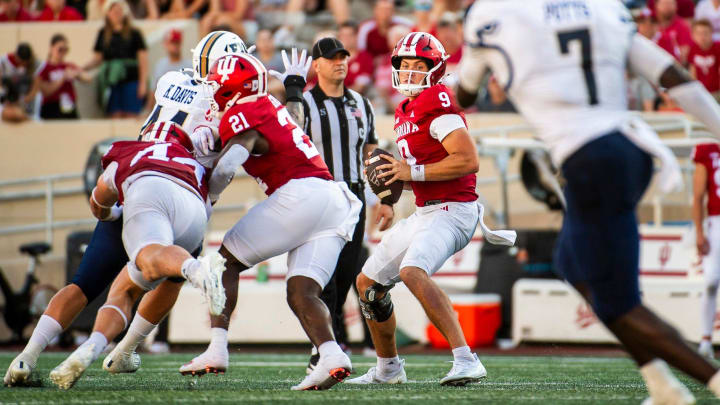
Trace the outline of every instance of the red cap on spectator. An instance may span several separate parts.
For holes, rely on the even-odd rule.
[[[182,42],[182,33],[180,30],[176,29],[172,29],[166,33],[166,41],[179,43]]]

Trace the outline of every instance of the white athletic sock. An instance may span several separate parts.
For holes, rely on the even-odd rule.
[[[228,337],[227,339],[228,332],[226,329],[220,328],[211,328],[211,341],[209,345],[208,350],[226,352],[228,344]]]
[[[474,362],[475,360],[470,348],[466,344],[466,346],[459,347],[452,350],[454,361],[465,361]]]
[[[323,343],[318,346],[318,352],[320,355],[321,360],[325,357],[342,353],[344,353],[336,341],[331,340]]]
[[[318,350],[317,347],[313,346],[311,350],[311,355],[315,355],[318,354]]]
[[[93,351],[93,361],[97,359],[102,352],[104,350],[108,343],[107,339],[102,333],[95,331],[90,336],[80,347],[89,345],[94,344]]]
[[[145,319],[137,312],[133,319],[125,336],[118,344],[118,349],[129,354],[134,351],[140,343],[142,343],[157,325],[151,323]]]
[[[28,343],[22,352],[33,357],[33,363],[35,363],[40,354],[54,338],[56,338],[63,330],[62,326],[53,318],[46,315],[42,315],[39,320],[30,338]]]
[[[716,397],[720,398],[720,370],[713,375],[713,376],[708,382],[707,387]]]
[[[706,286],[705,291],[701,298],[702,314],[702,328],[701,332],[704,339],[707,335],[711,337],[714,329],[714,323],[716,315],[717,295],[717,288]]]
[[[194,286],[199,288],[198,276],[200,277],[201,264],[198,260],[193,258],[189,258],[184,261],[181,267],[181,272],[184,278],[190,282]]]
[[[392,358],[385,358],[377,357],[377,370],[379,375],[383,376],[387,375],[388,376],[394,374],[401,366],[400,360],[399,355]]]

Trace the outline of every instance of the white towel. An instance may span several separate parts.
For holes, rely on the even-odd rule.
[[[515,231],[511,230],[496,230],[494,231],[489,229],[484,222],[483,218],[484,214],[484,206],[478,202],[477,204],[479,213],[479,222],[484,239],[488,242],[492,244],[509,246],[513,246],[515,242],[517,235]]]
[[[683,190],[683,180],[681,171],[678,162],[671,150],[663,144],[655,131],[644,121],[638,117],[634,117],[621,127],[621,132],[627,136],[638,147],[648,153],[658,158],[661,162],[661,168],[659,174],[659,187],[661,192],[666,193]]]

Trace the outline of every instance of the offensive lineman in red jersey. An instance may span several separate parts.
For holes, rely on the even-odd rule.
[[[692,159],[695,163],[695,170],[693,183],[694,193],[692,212],[693,220],[696,231],[696,240],[699,256],[704,257],[702,261],[705,284],[705,292],[702,298],[702,336],[699,347],[700,354],[713,360],[714,354],[712,343],[712,336],[716,315],[718,286],[720,285],[720,187],[716,174],[720,168],[720,146],[716,143],[698,144],[693,150]],[[703,225],[704,209],[703,205],[706,194],[707,196],[707,236]]]
[[[397,180],[409,181],[415,194],[417,209],[414,214],[394,225],[385,235],[366,263],[357,279],[357,285],[362,311],[371,332],[378,356],[377,364],[364,375],[347,381],[352,384],[403,383],[407,381],[402,361],[398,356],[395,341],[395,317],[389,291],[395,283],[402,281],[420,302],[429,318],[448,340],[453,352],[454,360],[452,370],[440,381],[444,385],[464,385],[486,376],[486,370],[475,354],[470,351],[448,297],[430,278],[450,256],[468,244],[479,221],[482,226],[486,241],[512,245],[515,239],[514,231],[489,231],[481,221],[482,207],[477,202],[475,172],[479,169],[476,147],[469,135],[464,115],[455,104],[453,95],[449,88],[440,83],[448,56],[439,41],[429,33],[415,32],[407,35],[398,42],[392,54],[393,86],[408,97],[396,108],[395,119],[396,140],[402,160],[384,156],[390,163],[377,167],[388,171],[379,175],[389,184]]]
[[[225,305],[225,296],[222,284],[222,273],[225,269],[223,259],[217,252],[196,260],[188,253],[197,250],[202,243],[208,218],[205,201],[208,193],[207,178],[204,167],[192,156],[193,145],[187,134],[176,123],[160,121],[145,129],[142,141],[116,141],[102,159],[104,171],[91,195],[90,203],[93,214],[100,220],[106,220],[112,216],[111,209],[116,202],[123,207],[123,224],[122,239],[130,261],[113,282],[105,304],[98,312],[92,335],[102,334],[105,339],[89,339],[87,344],[83,344],[50,373],[51,380],[62,389],[70,389],[102,351],[105,345],[125,329],[134,303],[168,277],[182,277],[201,290],[210,302],[210,313],[219,314]],[[123,361],[140,361],[136,353]]]
[[[331,278],[341,249],[350,240],[359,217],[361,203],[346,186],[335,182],[314,145],[292,118],[286,107],[267,93],[267,72],[261,62],[251,55],[242,54],[221,58],[211,69],[206,82],[213,87],[214,109],[223,113],[219,129],[223,150],[211,177],[210,188],[212,194],[221,191],[229,182],[240,165],[258,182],[269,198],[254,206],[225,236],[219,253],[227,260],[228,270],[223,277],[228,299],[222,315],[210,318],[213,329],[227,330],[230,317],[236,304],[239,273],[266,259],[288,252],[287,301],[313,344],[319,349],[320,356],[319,366],[292,390],[328,389],[348,376],[351,369],[351,361],[334,340],[329,311],[319,297],[323,288]],[[227,364],[227,347],[218,348],[211,345],[207,351],[181,368],[181,372],[197,373],[198,366],[209,371]]]

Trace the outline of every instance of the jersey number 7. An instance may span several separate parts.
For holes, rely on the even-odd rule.
[[[580,41],[581,57],[581,63],[584,74],[587,89],[589,97],[589,105],[598,105],[597,90],[597,86],[593,70],[592,49],[590,34],[588,29],[572,30],[558,33],[558,38],[561,54],[566,55],[570,53],[569,44],[574,41]]]

